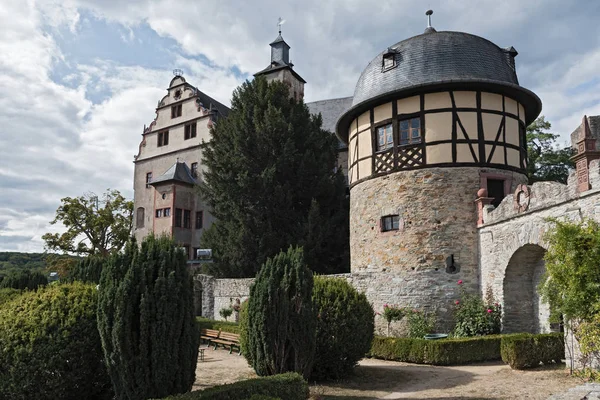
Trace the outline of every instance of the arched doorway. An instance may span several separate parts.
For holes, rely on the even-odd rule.
[[[537,287],[545,272],[545,264],[543,258],[546,251],[543,247],[533,244],[526,244],[518,249],[510,258],[505,272],[503,289],[504,293],[503,328],[504,333],[526,332],[537,333],[550,332],[549,315],[549,309],[547,304],[543,303],[537,291]]]

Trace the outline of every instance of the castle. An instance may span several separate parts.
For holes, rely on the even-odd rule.
[[[350,196],[351,273],[340,275],[366,294],[377,311],[387,302],[436,312],[442,328],[450,323],[453,305],[459,294],[459,279],[466,291],[484,296],[489,291],[503,306],[503,331],[508,332],[546,332],[557,328],[548,324],[548,309],[537,296],[536,287],[544,271],[545,235],[549,228],[548,216],[580,220],[585,217],[600,218],[600,153],[595,149],[600,136],[600,117],[585,117],[572,134],[572,145],[577,149],[576,166],[567,185],[547,181],[527,186],[526,128],[541,113],[541,100],[531,91],[519,85],[515,65],[516,50],[512,47],[502,48],[483,38],[463,32],[436,31],[430,24],[424,33],[388,46],[369,63],[358,80],[353,97],[318,101],[306,104],[313,114],[322,113],[325,128],[340,137],[339,163],[347,177]],[[192,188],[202,177],[200,141],[209,139],[209,128],[227,115],[229,109],[186,82],[178,72],[156,108],[156,118],[145,130],[135,162],[135,234],[140,238],[151,232],[167,232],[185,247],[193,264],[201,233],[214,219]],[[248,296],[251,279],[219,279],[199,274],[195,277],[198,314],[216,318],[220,309]],[[305,82],[289,60],[289,47],[280,34],[271,45],[271,64],[256,74],[288,83],[292,97],[303,99]]]

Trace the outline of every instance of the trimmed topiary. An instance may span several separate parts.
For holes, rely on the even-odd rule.
[[[525,333],[521,334],[506,335],[502,337],[501,344],[501,356],[503,361],[508,364],[514,369],[523,369],[536,367],[541,364],[560,363],[565,356],[564,347],[564,335],[561,333],[539,334],[532,334]]]
[[[272,375],[288,372],[296,372],[308,378],[311,372],[315,350],[315,316],[311,299],[313,286],[312,272],[305,265],[302,248],[289,248],[287,252],[281,252],[264,264],[251,287],[246,321],[242,325],[248,329],[244,335],[242,352],[259,376]]]
[[[371,305],[364,294],[359,292],[344,279],[334,278],[316,277],[314,281],[313,296],[313,302],[317,316],[317,343],[315,361],[312,374],[312,379],[338,379],[350,373],[359,360],[363,358],[370,349],[374,334],[374,312]]]
[[[199,342],[199,332],[195,321],[192,280],[188,272],[185,253],[169,238],[149,236],[142,242],[140,249],[135,241],[129,243],[122,254],[114,254],[103,268],[100,283],[98,325],[110,376],[118,399],[132,400],[165,397],[172,394],[183,393],[190,390],[194,381]]]
[[[112,399],[111,383],[105,367],[100,339],[97,328],[96,315],[98,293],[94,286],[77,283],[70,284],[54,285],[34,292],[26,292],[0,307],[0,399]]]

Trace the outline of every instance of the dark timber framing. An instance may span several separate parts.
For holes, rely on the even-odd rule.
[[[521,120],[520,110],[521,106],[519,102],[509,96],[500,94],[502,101],[502,110],[486,109],[482,108],[482,90],[475,91],[476,107],[456,107],[455,90],[435,92],[438,93],[448,93],[451,101],[451,107],[425,110],[425,94],[419,94],[420,111],[401,115],[398,111],[397,99],[391,100],[392,117],[374,123],[374,108],[380,104],[375,105],[368,111],[370,127],[359,132],[358,115],[351,123],[357,129],[349,138],[348,144],[354,139],[354,149],[348,149],[355,155],[349,168],[350,188],[369,179],[386,175],[394,172],[432,167],[487,167],[508,170],[525,174],[526,143],[524,124]],[[451,138],[447,140],[438,140],[427,143],[425,120],[427,114],[443,113],[448,112],[452,114]],[[420,118],[421,143],[400,146],[399,121],[412,118]],[[441,144],[451,144],[451,162],[427,165],[427,147]],[[394,145],[389,149],[377,151],[377,128],[392,123]],[[501,120],[493,140],[486,139],[483,124],[485,114],[501,115]],[[476,113],[477,138],[470,137],[460,118],[460,112]],[[507,117],[517,121],[519,145],[507,143]],[[366,155],[359,153],[359,134],[363,135],[371,133],[371,154]],[[473,161],[458,162],[458,145],[468,145]],[[359,176],[359,162],[371,159],[371,175],[364,177]],[[508,165],[508,148],[519,151],[519,167]],[[517,114],[506,112],[506,96],[516,102]],[[494,153],[501,151],[502,163],[492,163]],[[489,155],[487,151],[488,146],[492,146]]]

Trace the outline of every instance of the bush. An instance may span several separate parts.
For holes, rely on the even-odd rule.
[[[1,306],[11,300],[19,296],[22,292],[21,290],[10,288],[3,288],[1,289],[0,290],[0,306]]]
[[[502,338],[501,345],[501,352],[502,360],[514,369],[522,369],[535,367],[542,363],[547,364],[555,362],[560,363],[564,357],[564,338],[562,333],[552,333],[550,334],[524,334],[506,335]]]
[[[219,315],[227,321],[229,317],[233,314],[233,309],[230,307],[226,308],[222,308],[219,312]]]
[[[11,274],[4,278],[0,283],[0,288],[11,288],[21,290],[34,290],[41,286],[44,286],[48,284],[47,277],[39,271],[23,270]]]
[[[576,336],[580,346],[581,354],[581,363],[585,366],[597,364],[600,359],[600,314],[595,314],[590,321],[581,322],[576,329],[577,333]]]
[[[370,353],[371,357],[403,362],[438,365],[452,365],[501,359],[500,348],[501,335],[472,338],[460,338],[433,340],[385,337],[375,336]]]
[[[234,322],[219,321],[206,318],[202,317],[196,317],[197,325],[200,330],[205,329],[209,329],[220,330],[224,332],[239,334],[241,330],[240,325]]]
[[[436,319],[435,314],[432,314],[414,309],[406,312],[406,316],[408,321],[408,336],[411,338],[422,338],[428,334],[433,333],[435,327]]]
[[[332,278],[316,277],[314,281],[313,296],[313,303],[317,317],[316,334],[317,342],[315,362],[311,376],[315,379],[338,379],[350,373],[359,360],[363,358],[370,349],[374,330],[374,312],[365,295],[357,291],[345,280],[338,278]]]
[[[194,382],[200,334],[195,322],[192,281],[187,269],[186,256],[169,237],[156,238],[151,235],[144,239],[140,248],[135,241],[128,243],[123,253],[113,255],[103,268],[100,283],[98,325],[109,373],[118,398],[134,400],[188,392]]]
[[[203,390],[195,391],[181,395],[167,398],[170,400],[228,400],[232,399],[247,400],[256,400],[260,399],[264,400],[278,398],[288,400],[306,400],[309,396],[309,390],[308,385],[300,375],[295,373],[287,373],[266,377],[251,379],[230,384],[222,385]]]
[[[79,283],[52,286],[33,292],[27,292],[0,308],[0,382],[0,398],[8,399],[112,399],[112,388],[104,363],[101,344],[96,322],[96,315],[98,292],[93,286]]]
[[[464,337],[499,334],[501,330],[501,318],[502,314],[500,304],[496,302],[489,291],[486,295],[486,302],[477,295],[466,293],[462,285],[462,280],[459,281],[461,296],[460,300],[455,301],[456,307],[454,312],[455,324],[453,336]]]
[[[248,305],[247,334],[243,353],[258,375],[273,375],[286,372],[297,372],[308,378],[312,369],[315,350],[315,330],[316,320],[312,302],[313,276],[305,264],[302,249],[290,247],[287,252],[281,252],[264,264],[251,287]]]
[[[101,273],[103,266],[107,261],[106,259],[98,256],[90,256],[77,262],[74,267],[70,270],[66,281],[78,281],[98,284],[100,280]]]

